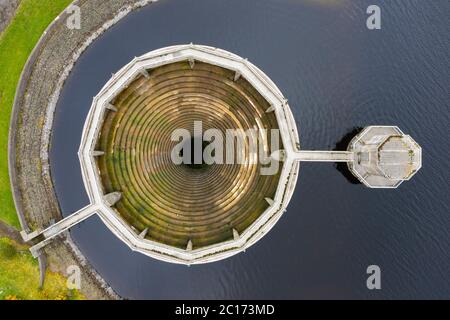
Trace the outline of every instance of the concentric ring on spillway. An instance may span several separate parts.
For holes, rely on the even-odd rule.
[[[132,249],[165,261],[190,264],[214,261],[234,254],[252,245],[273,226],[287,206],[297,179],[298,165],[290,155],[299,148],[298,136],[294,121],[286,100],[270,79],[248,61],[223,50],[199,45],[182,45],[160,49],[135,59],[116,73],[95,98],[84,128],[80,153],[83,177],[91,202],[99,205],[98,214],[108,227]],[[199,168],[186,165],[175,165],[171,159],[171,151],[178,142],[170,140],[174,129],[184,128],[192,132],[195,121],[201,121],[204,133],[210,127],[224,132],[228,129],[279,129],[281,134],[280,148],[285,150],[285,158],[276,174],[261,175],[261,162],[248,163],[248,145],[242,152],[246,161],[242,164],[220,164],[206,165]],[[105,201],[105,195],[120,191],[121,199],[111,208]],[[266,140],[265,147],[269,154],[274,151]]]
[[[215,164],[198,169],[174,164],[170,157],[172,149],[178,142],[171,141],[172,132],[181,128],[189,130],[193,134],[194,121],[201,121],[204,130],[219,129],[225,135],[226,129],[279,129],[274,113],[264,113],[271,105],[243,78],[234,81],[234,72],[209,64],[197,62],[193,69],[186,60],[153,69],[148,78],[142,75],[131,83],[112,102],[119,111],[107,113],[97,149],[107,152],[98,160],[105,192],[121,191],[122,198],[115,208],[127,222],[140,232],[148,228],[146,238],[184,249],[190,240],[194,248],[205,246],[233,239],[233,229],[241,233],[249,227],[269,205],[264,199],[274,197],[278,183],[279,174],[264,176],[260,174],[260,164],[249,164],[248,150],[242,150],[246,160],[244,164]],[[267,142],[264,149],[274,151]]]

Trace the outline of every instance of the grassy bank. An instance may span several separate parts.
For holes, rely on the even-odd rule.
[[[20,226],[16,213],[12,197],[8,172],[8,160],[7,156],[8,136],[11,111],[14,99],[15,91],[23,68],[29,55],[45,29],[60,12],[71,3],[71,0],[22,0],[17,11],[16,15],[9,26],[0,36],[0,152],[0,220],[1,220],[17,228]]]
[[[59,274],[47,271],[44,287],[39,290],[39,269],[37,260],[32,257],[27,248],[19,245],[7,238],[0,238],[0,300],[6,299],[8,300],[25,299],[29,300],[50,299],[66,300],[81,299],[84,297],[76,290],[68,290],[66,284],[66,278]]]

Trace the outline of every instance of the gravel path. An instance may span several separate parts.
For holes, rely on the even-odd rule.
[[[24,244],[24,243],[20,234],[16,229],[1,221],[0,222],[0,238],[2,237],[6,237],[11,239],[19,243],[20,244]]]
[[[20,0],[0,0],[0,33],[5,29],[14,15],[17,8],[20,2]]]

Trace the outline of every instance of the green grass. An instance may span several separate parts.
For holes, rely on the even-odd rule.
[[[85,298],[76,290],[69,290],[66,285],[66,278],[60,274],[47,271],[43,288],[39,290],[39,269],[37,260],[32,257],[27,247],[21,246],[7,238],[0,238],[0,300],[39,300],[43,299],[48,300],[76,300]]]
[[[23,68],[27,59],[43,32],[56,16],[66,8],[72,0],[22,0],[15,16],[8,28],[0,35],[0,205],[0,220],[1,220],[17,228],[21,227],[20,226],[13,201],[10,185],[8,170],[8,159],[7,154],[8,136],[11,112],[16,88]]]

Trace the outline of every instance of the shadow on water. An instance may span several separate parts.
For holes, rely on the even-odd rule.
[[[336,144],[333,150],[334,151],[340,151],[347,150],[347,148],[350,142],[356,135],[362,131],[363,127],[354,127],[351,131],[347,132]],[[361,182],[352,174],[348,168],[347,164],[343,162],[337,162],[339,163],[335,163],[335,167],[350,183],[355,184],[361,184]]]

